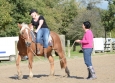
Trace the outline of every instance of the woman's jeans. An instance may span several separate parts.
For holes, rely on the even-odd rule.
[[[93,49],[91,48],[83,48],[83,50],[84,60],[87,67],[92,66],[91,56],[92,52]]]
[[[43,47],[46,48],[48,47],[48,41],[50,32],[48,28],[40,28],[38,32],[37,31],[37,35],[36,42],[41,44],[42,43],[43,43]],[[43,38],[43,42],[42,40]]]

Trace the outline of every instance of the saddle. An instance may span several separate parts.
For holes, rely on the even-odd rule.
[[[32,37],[32,41],[36,43],[36,38],[37,36],[35,32],[31,31],[30,32],[30,33]],[[53,44],[51,35],[49,35],[48,44],[48,46],[53,46]],[[43,45],[43,38],[41,38],[41,40],[40,44]]]

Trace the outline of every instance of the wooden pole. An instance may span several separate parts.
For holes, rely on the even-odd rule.
[[[68,57],[70,57],[70,40],[67,40],[68,52]]]
[[[113,50],[112,45],[112,38],[110,41],[110,52],[114,51]]]
[[[61,40],[61,43],[64,51],[65,53],[65,35],[59,35]]]
[[[93,56],[95,53],[94,42],[93,45]]]

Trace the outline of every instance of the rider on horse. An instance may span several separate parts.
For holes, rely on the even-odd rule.
[[[44,52],[44,56],[47,57],[47,53],[48,41],[49,36],[50,32],[50,31],[43,16],[39,15],[36,9],[32,9],[29,14],[29,16],[30,14],[32,18],[31,22],[33,26],[31,27],[32,29],[34,25],[35,27],[35,31],[37,35],[36,41],[37,45],[37,54],[40,54],[40,48],[39,48],[42,41],[40,40],[43,39],[43,44]]]

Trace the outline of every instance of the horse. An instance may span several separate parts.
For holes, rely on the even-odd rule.
[[[35,37],[33,37],[32,33],[33,33],[30,27],[33,25],[29,24],[24,24],[26,23],[19,24],[18,22],[18,27],[20,31],[18,32],[20,32],[19,35],[19,39],[17,43],[17,47],[18,53],[16,61],[17,73],[18,73],[17,77],[18,75],[18,79],[22,79],[23,77],[20,67],[20,62],[22,57],[27,56],[28,56],[28,61],[29,73],[29,77],[27,78],[31,78],[33,77],[32,68],[33,57],[36,56],[44,56],[43,49],[43,45],[40,46],[41,51],[42,50],[39,55],[38,53],[37,55],[36,50],[37,49],[36,46]],[[49,76],[54,76],[54,59],[52,55],[52,50],[54,50],[59,57],[59,58],[61,69],[65,69],[65,76],[68,77],[70,76],[70,74],[69,70],[67,66],[67,62],[64,51],[62,47],[61,41],[59,36],[56,32],[52,31],[50,31],[50,35],[52,39],[52,46],[48,46],[47,51],[47,59],[49,60],[50,66],[50,72]]]

